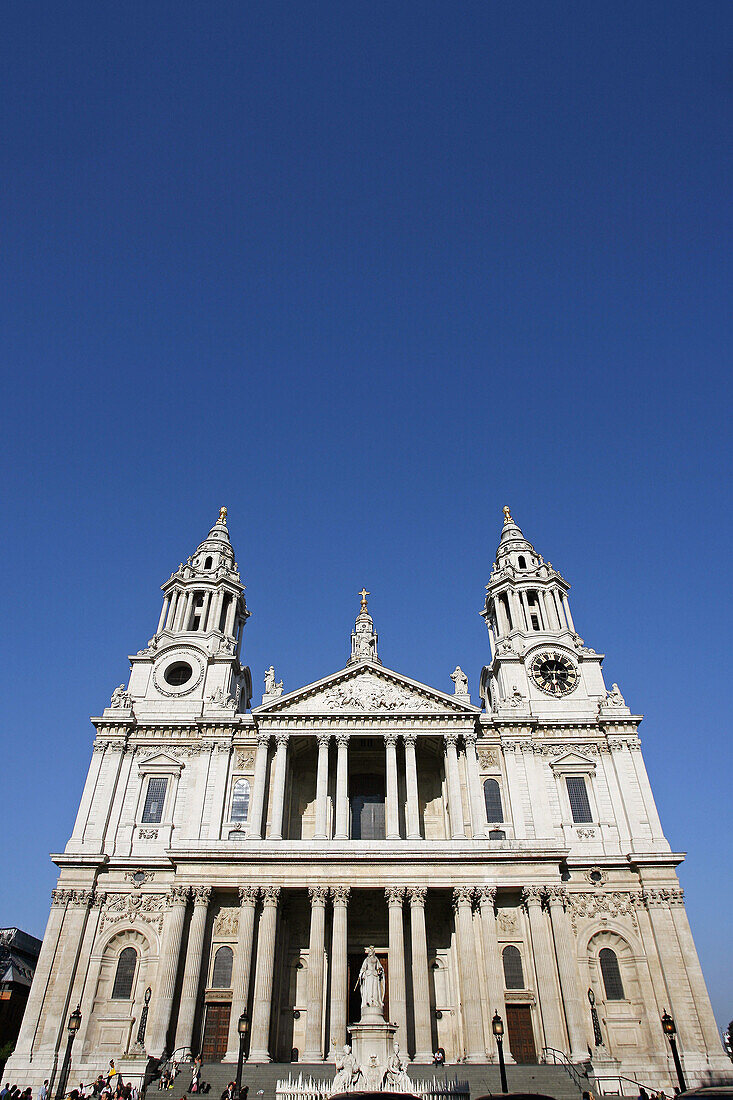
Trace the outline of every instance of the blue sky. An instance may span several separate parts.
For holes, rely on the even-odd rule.
[[[733,1017],[730,694],[731,37],[733,8],[727,3],[194,3],[54,4],[22,0],[4,7],[2,39],[0,341],[4,371],[2,480],[6,559],[4,656],[0,689],[5,790],[2,923],[42,934],[55,873],[47,852],[62,850],[72,826],[98,714],[157,623],[160,583],[198,544],[225,503],[251,610],[244,649],[257,686],[271,661],[288,690],[343,666],[361,585],[367,585],[385,664],[446,690],[458,661],[475,689],[489,649],[479,610],[506,502],[534,545],[571,581],[575,625],[638,712],[652,785],[671,844],[690,855],[681,872],[694,933],[720,1023]]]

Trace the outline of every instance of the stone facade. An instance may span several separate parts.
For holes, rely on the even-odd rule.
[[[638,723],[616,685],[606,690],[599,655],[575,633],[564,578],[537,554],[507,512],[483,610],[492,653],[480,679],[480,705],[472,705],[466,674],[456,667],[450,694],[383,667],[364,589],[345,669],[289,693],[268,668],[262,704],[251,707],[252,680],[239,655],[247,609],[223,511],[208,537],[166,583],[157,633],[131,660],[131,675],[98,719],[89,772],[72,835],[64,852],[55,856],[60,875],[19,1040],[7,1073],[12,1079],[37,1085],[57,1069],[64,1052],[68,1014],[79,1004],[83,1021],[73,1048],[72,1079],[90,1079],[112,1058],[133,1059],[192,1049],[211,1059],[236,1060],[239,1013],[249,1012],[249,1060],[332,1061],[358,1011],[353,990],[365,949],[373,944],[386,971],[386,1008],[403,1052],[422,1064],[441,1046],[448,1062],[496,1060],[491,1018],[497,1010],[505,1018],[507,1059],[538,1061],[549,1047],[577,1061],[593,1060],[662,1087],[672,1085],[670,1055],[659,1022],[665,1008],[674,1014],[684,1066],[692,1082],[727,1069],[675,871],[683,856],[671,852],[661,827],[641,753]],[[595,998],[597,1028],[590,1013],[589,991]]]

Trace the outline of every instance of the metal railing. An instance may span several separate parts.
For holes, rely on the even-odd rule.
[[[616,1093],[621,1096],[638,1095],[640,1088],[643,1088],[650,1094],[657,1092],[657,1087],[626,1076],[617,1074],[611,1075],[599,1075],[593,1074],[594,1078],[598,1087],[599,1092],[603,1094],[612,1093]],[[616,1089],[603,1087],[606,1082],[618,1085]],[[624,1084],[634,1086],[631,1088],[624,1088]]]
[[[545,1063],[551,1060],[555,1064],[560,1065],[564,1068],[581,1092],[588,1090],[588,1082],[587,1071],[583,1072],[570,1060],[564,1052],[552,1047],[544,1047],[542,1050],[542,1058]]]

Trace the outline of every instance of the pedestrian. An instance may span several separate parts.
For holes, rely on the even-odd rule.
[[[40,1089],[38,1095],[38,1100],[48,1100],[48,1092],[49,1080],[45,1079],[43,1084]]]
[[[6,1098],[10,1092],[10,1085],[8,1081],[5,1085],[1,1091],[0,1089],[0,1100],[6,1100]],[[47,1085],[47,1081],[45,1084]]]
[[[188,1091],[195,1095],[199,1090],[199,1081],[200,1069],[198,1062],[194,1062],[191,1083]]]

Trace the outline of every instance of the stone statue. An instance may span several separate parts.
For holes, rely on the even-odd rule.
[[[606,694],[605,706],[618,707],[625,707],[626,705],[624,697],[621,693],[617,683],[613,683],[612,687]]]
[[[454,682],[456,695],[469,695],[468,678],[458,664],[450,678]]]
[[[395,1040],[393,1050],[388,1060],[383,1079],[383,1090],[404,1093],[411,1093],[415,1091],[406,1071],[406,1062],[400,1053],[399,1045]]]
[[[124,684],[120,684],[113,692],[111,697],[110,706],[116,709],[129,709],[132,705],[131,696],[125,690]]]
[[[374,947],[370,946],[366,951],[366,957],[362,965],[357,981],[360,988],[362,1017],[364,1016],[365,1010],[377,1010],[381,1015],[383,1011],[385,984],[385,975],[384,970],[376,954]]]
[[[345,1045],[342,1052],[336,1054],[335,1061],[336,1072],[330,1090],[331,1094],[353,1091],[359,1081],[363,1076],[362,1071],[353,1054],[349,1045]]]
[[[282,680],[276,683],[274,666],[272,664],[265,674],[264,682],[265,684],[265,695],[281,696],[283,691],[283,682]]]

